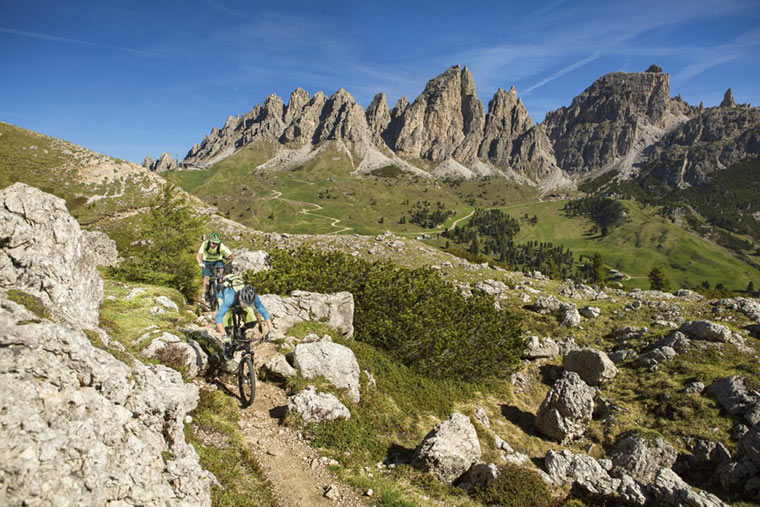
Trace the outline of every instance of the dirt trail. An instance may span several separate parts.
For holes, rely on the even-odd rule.
[[[273,194],[266,199],[279,199],[290,204],[298,206],[312,206],[311,210],[305,207],[303,207],[297,212],[307,215],[326,219],[331,221],[330,225],[340,230],[330,232],[324,235],[333,235],[353,229],[350,227],[345,227],[336,225],[342,221],[334,217],[324,215],[320,215],[313,212],[324,208],[318,204],[314,203],[281,198],[282,193],[277,191],[272,190]]]
[[[254,403],[246,409],[242,409],[239,423],[246,445],[254,455],[264,474],[272,486],[272,493],[281,507],[322,506],[370,506],[360,492],[341,482],[327,468],[328,460],[304,440],[299,432],[281,424],[287,412],[287,396],[284,390],[275,384],[258,380]],[[261,343],[256,346],[255,362],[257,369],[277,352],[273,343]],[[218,377],[217,381],[223,383],[227,391],[238,395],[236,375],[229,375],[224,377]]]

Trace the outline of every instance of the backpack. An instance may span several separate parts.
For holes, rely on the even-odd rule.
[[[232,288],[236,294],[244,287],[245,283],[242,277],[238,274],[229,274],[223,278],[222,283],[225,288]]]
[[[205,251],[207,252],[211,252],[214,250],[211,250],[210,245],[211,241],[209,240],[208,239],[205,243]],[[216,251],[217,255],[221,253],[221,247],[222,243],[220,242],[221,243],[217,244]]]

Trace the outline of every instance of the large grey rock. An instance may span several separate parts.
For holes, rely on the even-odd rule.
[[[208,355],[196,341],[191,339],[186,340],[170,333],[165,332],[160,335],[152,339],[150,345],[140,352],[141,356],[149,358],[162,358],[171,357],[179,363],[177,366],[184,368],[189,378],[193,378],[198,376],[208,368]]]
[[[576,305],[562,305],[566,306],[564,314],[560,323],[561,326],[571,328],[578,327],[581,323],[581,316],[577,309]]]
[[[583,381],[592,386],[599,386],[613,379],[617,373],[617,369],[614,364],[604,352],[590,348],[585,348],[571,351],[563,357],[563,366],[566,370],[577,373]]]
[[[270,270],[271,268],[267,252],[263,250],[257,250],[253,251],[244,249],[237,249],[232,251],[235,255],[235,260],[233,264],[233,271],[236,273],[244,273],[251,270],[255,273]]]
[[[579,310],[580,314],[584,317],[589,318],[597,318],[601,314],[601,310],[597,307],[591,306],[585,306]]]
[[[756,500],[760,500],[760,486],[757,482],[760,475],[760,468],[754,464],[751,460],[745,458],[738,461],[725,461],[714,469],[711,484],[714,486],[719,487],[724,491],[739,494],[743,493]]]
[[[739,447],[744,455],[757,467],[760,468],[760,424],[755,424],[742,438],[739,443]]]
[[[468,491],[477,486],[485,486],[494,480],[499,477],[499,469],[495,464],[476,461],[459,480],[457,486],[467,491]]]
[[[359,387],[359,381],[360,369],[353,351],[347,347],[336,343],[325,341],[297,345],[294,352],[294,365],[301,373],[304,378],[311,379],[321,375],[337,387],[347,389],[352,401],[359,402],[360,398]]]
[[[284,334],[294,325],[300,322],[322,322],[341,332],[343,336],[349,338],[353,336],[354,299],[352,294],[348,292],[341,292],[330,294],[324,294],[302,291],[293,291],[290,297],[283,297],[275,295],[261,295],[260,298],[272,317],[275,328],[279,333]]]
[[[700,320],[686,322],[679,327],[679,331],[698,339],[717,342],[732,343],[736,343],[742,340],[729,329],[725,326],[708,321]]]
[[[165,296],[158,296],[155,302],[162,306],[168,310],[171,310],[177,312],[179,311],[177,304],[172,301],[172,300]]]
[[[612,497],[619,497],[626,501],[636,505],[644,505],[648,499],[646,488],[627,474],[620,474],[620,477],[611,477],[607,468],[591,456],[579,454],[575,454],[565,449],[559,452],[548,450],[545,460],[545,466],[549,477],[555,486],[561,486],[568,483],[575,483],[587,491],[596,494]]]
[[[533,304],[527,307],[538,313],[543,314],[548,314],[556,312],[560,310],[562,303],[556,297],[549,295],[549,296],[537,298]]]
[[[746,378],[737,376],[732,376],[717,380],[707,388],[707,392],[715,396],[719,404],[732,415],[742,415],[752,425],[756,424],[760,422],[760,393],[748,387]]]
[[[34,324],[34,315],[6,298],[5,292],[0,290],[0,392],[0,481],[3,485],[0,503],[11,505],[30,503],[42,505],[211,505],[210,483],[216,479],[201,468],[196,451],[185,441],[183,426],[185,415],[197,405],[198,387],[183,382],[179,373],[160,365],[144,365],[137,360],[130,367],[107,352],[93,347],[83,332],[67,325],[55,324],[46,320]]]
[[[507,285],[503,282],[496,280],[489,279],[487,280],[483,280],[476,283],[475,288],[490,295],[494,296],[498,296],[508,290]]]
[[[288,410],[292,412],[297,413],[302,417],[304,421],[318,424],[325,421],[335,420],[341,418],[350,419],[350,411],[333,395],[329,393],[317,393],[315,386],[307,386],[306,388],[288,399]]]
[[[565,371],[562,377],[554,383],[538,410],[535,421],[535,427],[539,432],[564,444],[569,441],[580,436],[584,433],[591,421],[593,413],[595,390],[587,385],[576,372]]]
[[[57,316],[77,326],[96,328],[99,323],[99,306],[103,298],[103,283],[96,266],[114,254],[100,235],[94,235],[82,230],[76,220],[70,216],[63,200],[22,183],[16,183],[0,191],[0,288],[24,290],[37,296]]]
[[[527,346],[523,353],[523,358],[532,359],[549,358],[553,358],[559,355],[559,347],[555,341],[550,338],[546,338],[542,339],[536,336],[530,336],[527,340]]]
[[[459,413],[453,413],[448,419],[439,423],[425,437],[416,449],[412,461],[412,466],[425,472],[431,473],[439,480],[444,483],[451,484],[469,469],[481,456],[481,451],[476,431],[468,417]]]
[[[83,231],[84,236],[87,238],[89,253],[92,258],[94,263],[99,266],[113,266],[117,265],[118,253],[115,242],[104,233],[99,231]]]
[[[652,483],[649,488],[650,492],[654,497],[657,505],[674,506],[680,507],[685,505],[695,507],[727,507],[728,505],[715,496],[707,492],[695,490],[684,481],[674,472],[668,468],[662,468],[655,472]]]
[[[265,369],[276,376],[284,378],[289,378],[295,376],[297,372],[287,361],[285,357],[281,354],[276,354],[269,359],[264,365]]]
[[[644,484],[650,484],[658,470],[664,467],[668,468],[672,466],[676,459],[677,451],[661,437],[649,438],[634,434],[629,434],[619,441],[610,457],[616,470],[621,470],[629,474],[638,481]]]
[[[675,357],[678,353],[672,347],[666,346],[656,348],[638,356],[633,362],[633,365],[637,367],[644,366],[651,367],[659,365],[660,363],[671,359]]]

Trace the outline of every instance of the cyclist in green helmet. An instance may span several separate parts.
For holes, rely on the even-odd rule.
[[[221,235],[217,232],[212,232],[207,240],[202,243],[196,257],[198,264],[202,269],[203,283],[203,294],[207,293],[209,281],[214,269],[224,267],[224,261],[228,259],[232,261],[235,257],[228,247],[222,243]]]

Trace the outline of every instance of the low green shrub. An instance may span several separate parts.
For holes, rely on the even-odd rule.
[[[473,488],[472,494],[475,499],[486,505],[517,507],[542,507],[551,505],[554,501],[547,486],[536,471],[531,469],[512,464],[507,464],[499,467],[499,476],[487,485]]]
[[[272,270],[249,275],[249,279],[260,291],[287,294],[296,289],[320,292],[348,291],[354,294],[356,308],[354,320],[356,339],[388,351],[395,358],[419,372],[435,378],[454,378],[467,381],[495,375],[504,375],[517,365],[524,346],[519,318],[513,313],[495,310],[492,297],[479,293],[467,298],[454,286],[440,277],[436,271],[428,268],[411,269],[398,267],[386,262],[371,263],[360,259],[354,259],[340,252],[321,253],[304,248],[293,252],[275,251],[271,253]]]

